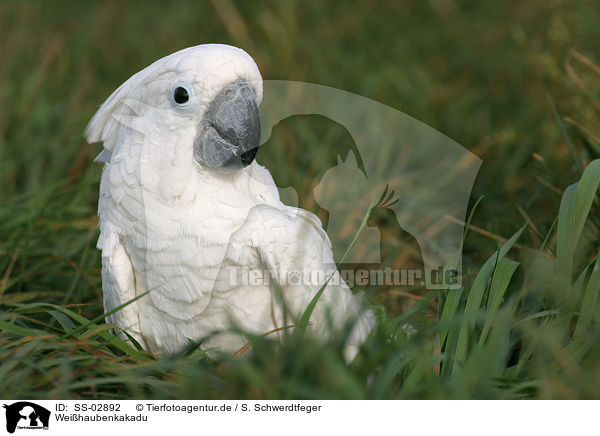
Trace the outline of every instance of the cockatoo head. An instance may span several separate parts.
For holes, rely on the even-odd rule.
[[[251,57],[239,48],[217,44],[207,44],[184,49],[161,59],[134,75],[116,90],[100,108],[89,123],[86,133],[90,142],[103,141],[105,150],[100,159],[108,162],[119,155],[149,161],[159,174],[165,167],[179,167],[183,172],[192,165],[229,171],[245,167],[254,160],[260,140],[260,121],[258,107],[262,98],[262,81],[259,70]],[[137,134],[137,142],[144,145],[124,150],[134,138]],[[141,132],[143,140],[138,139]]]

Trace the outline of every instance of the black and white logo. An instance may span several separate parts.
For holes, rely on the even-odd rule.
[[[6,429],[10,434],[14,433],[16,429],[48,429],[51,412],[43,407],[31,402],[22,401],[8,405],[4,405],[6,417]]]

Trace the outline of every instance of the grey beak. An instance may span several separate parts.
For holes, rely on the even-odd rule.
[[[225,87],[210,104],[200,125],[194,144],[194,158],[200,163],[217,168],[225,167],[229,168],[244,167],[252,163],[257,153],[260,139],[260,120],[258,107],[254,90],[247,82],[237,81]]]

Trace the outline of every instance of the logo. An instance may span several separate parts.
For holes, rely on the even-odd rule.
[[[43,407],[31,402],[22,401],[9,405],[2,405],[6,410],[6,428],[9,433],[14,433],[16,429],[48,429],[51,412]]]
[[[290,159],[274,158],[276,164],[268,166],[274,181],[264,179],[261,171],[255,184],[270,189],[275,183],[286,205],[306,209],[299,201],[323,211],[326,222],[325,228],[335,263],[351,267],[360,277],[369,270],[384,271],[388,266],[399,273],[401,269],[411,272],[417,269],[414,283],[421,282],[429,289],[460,289],[462,284],[462,246],[468,202],[481,162],[476,155],[431,127],[399,111],[370,99],[338,89],[315,84],[290,81],[266,80],[254,85],[254,89],[264,89],[260,111],[260,146],[269,147],[270,140],[287,121],[312,116],[327,120],[342,129],[345,135],[339,137],[337,142],[318,136],[296,156],[289,147],[278,150],[279,156],[289,155]],[[139,137],[153,144],[160,142],[152,122],[136,122],[138,115],[155,119],[163,117],[164,107],[150,105],[135,98],[123,98],[110,121],[136,132]],[[179,198],[182,187],[187,185],[188,172],[177,176],[174,169],[161,175],[160,192]],[[156,186],[158,174],[150,170],[139,171],[140,186]],[[140,147],[140,169],[149,167],[142,162],[153,162],[152,147]],[[157,289],[164,285],[164,276],[148,274],[146,288]],[[417,268],[397,268],[406,264],[406,259],[415,259]],[[105,150],[97,158],[101,161],[110,161],[110,152]],[[141,221],[139,228],[150,228],[156,224]],[[140,189],[135,195],[144,200],[147,191]],[[297,222],[307,221],[302,212]],[[148,218],[156,215],[149,211],[143,215]],[[180,159],[174,153],[169,159]],[[305,195],[307,186],[312,191]]]

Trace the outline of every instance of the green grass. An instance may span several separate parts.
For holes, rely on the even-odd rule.
[[[0,398],[600,398],[600,271],[598,201],[600,133],[600,75],[586,59],[600,59],[599,10],[593,2],[532,2],[415,1],[374,5],[279,2],[235,2],[232,9],[211,3],[18,1],[0,2],[0,250]],[[103,322],[99,252],[94,248],[98,233],[95,215],[101,166],[90,162],[100,148],[84,144],[83,129],[99,104],[126,78],[152,61],[178,49],[203,42],[224,42],[244,47],[255,59],[265,78],[313,82],[345,89],[380,101],[420,119],[478,154],[484,160],[473,193],[471,226],[464,240],[465,287],[459,291],[413,292],[419,299],[369,289],[387,314],[351,366],[342,359],[343,334],[326,345],[296,334],[280,345],[262,337],[251,337],[252,352],[241,358],[226,356],[209,359],[193,344],[179,354],[157,360],[114,336]],[[281,124],[257,158],[272,171],[278,185],[296,187],[301,205],[327,218],[309,194],[329,162],[352,147],[343,129],[320,117],[296,117]],[[392,263],[396,256],[393,241],[386,241]]]

